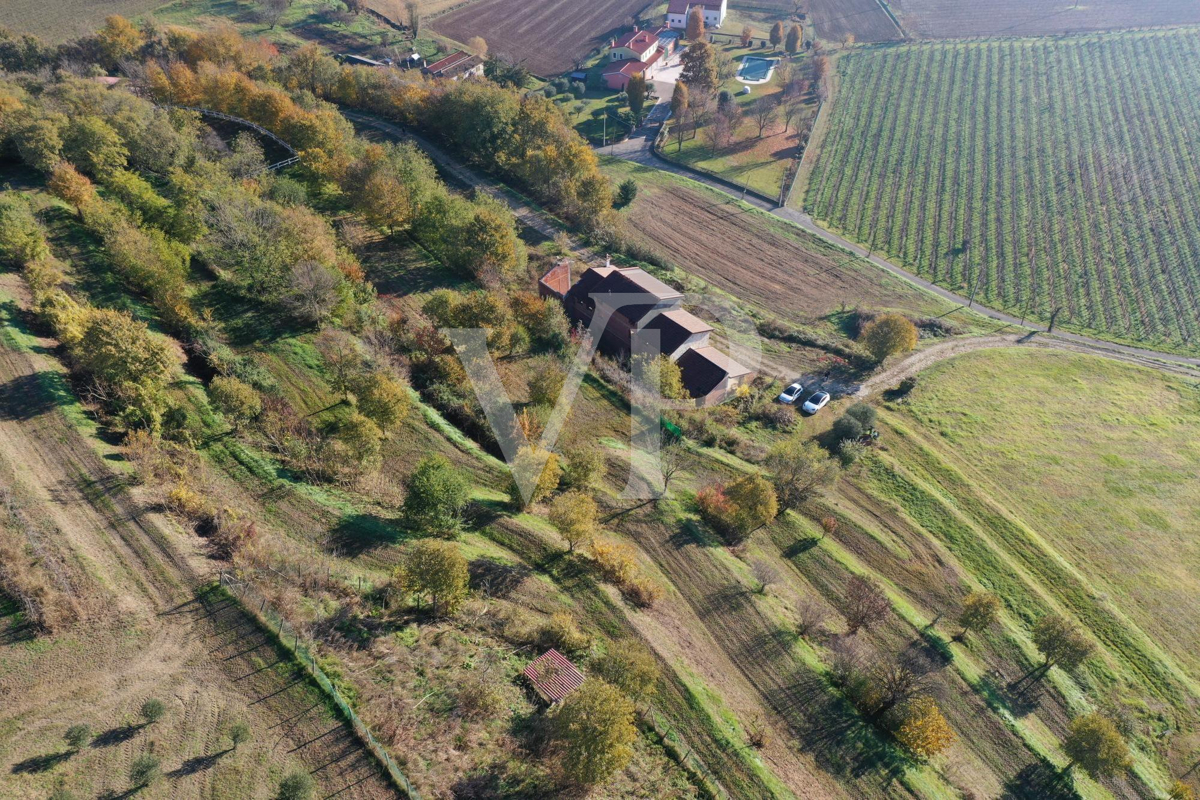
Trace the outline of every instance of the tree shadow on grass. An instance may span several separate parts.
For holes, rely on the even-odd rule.
[[[168,773],[168,776],[174,778],[190,776],[210,769],[218,763],[220,759],[232,751],[232,747],[218,753],[198,756],[188,759],[177,769]]]
[[[0,384],[0,420],[11,421],[27,421],[69,404],[75,399],[58,381],[43,380],[43,373],[32,373],[15,377],[4,384]]]
[[[348,557],[355,557],[381,547],[398,544],[415,537],[412,533],[389,520],[373,514],[353,513],[342,517],[329,533],[327,543],[327,548]]]
[[[130,740],[140,732],[145,726],[139,725],[129,724],[112,728],[97,735],[92,741],[91,746],[95,748],[108,747],[121,744]]]
[[[1074,787],[1073,779],[1046,762],[1036,762],[1026,766],[1005,782],[1000,800],[1078,800],[1079,796]]]
[[[34,774],[46,772],[71,757],[72,751],[35,756],[14,764],[11,769],[12,774]]]
[[[509,564],[492,558],[480,557],[471,561],[468,566],[470,586],[473,590],[494,598],[503,598],[508,596],[519,587],[524,580],[533,574],[531,569],[523,564]]]
[[[822,768],[841,777],[862,778],[879,774],[887,785],[901,776],[908,766],[908,759],[876,730],[867,723],[850,703],[835,693],[819,675],[810,672],[796,674],[789,686],[768,693],[769,699],[786,717],[797,732],[802,749],[811,753]]]

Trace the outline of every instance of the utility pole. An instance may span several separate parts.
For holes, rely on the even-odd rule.
[[[983,266],[979,265],[979,274],[976,281],[969,298],[968,308],[972,308],[974,297],[980,285],[984,272]]]

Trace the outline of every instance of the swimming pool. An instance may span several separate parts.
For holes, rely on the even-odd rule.
[[[742,58],[742,63],[737,76],[739,81],[749,84],[759,84],[767,82],[770,78],[779,59],[747,55]]]

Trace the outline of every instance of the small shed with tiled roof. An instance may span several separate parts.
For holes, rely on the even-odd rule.
[[[584,681],[584,675],[572,662],[554,649],[550,649],[530,663],[523,671],[523,675],[530,683],[537,694],[547,703],[554,704],[560,702],[577,689]]]

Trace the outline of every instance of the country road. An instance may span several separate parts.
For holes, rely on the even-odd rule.
[[[971,305],[969,299],[934,284],[877,255],[870,254],[862,247],[820,227],[805,213],[776,205],[748,194],[743,201],[791,223],[941,297],[991,319],[1025,330],[1029,335],[1003,337],[1003,342],[989,337],[987,346],[1024,345],[1035,341],[1041,346],[1083,352],[1200,378],[1200,359],[1119,344],[1063,331],[1048,332],[1043,326],[977,304]],[[399,126],[364,113],[343,110],[343,114],[354,123],[375,129],[397,140],[410,140],[422,148],[438,166],[462,185],[485,193],[508,206],[520,222],[541,235],[552,238],[564,232],[562,225],[545,212],[526,202],[502,184],[480,174],[425,138]],[[615,157],[681,176],[734,196],[728,187],[719,182],[673,164],[652,152],[657,126],[646,124],[628,139],[609,148]],[[571,249],[585,262],[597,261],[578,237],[570,236]],[[929,361],[917,352],[896,367],[918,359],[927,367]],[[938,348],[945,358],[951,353]]]

